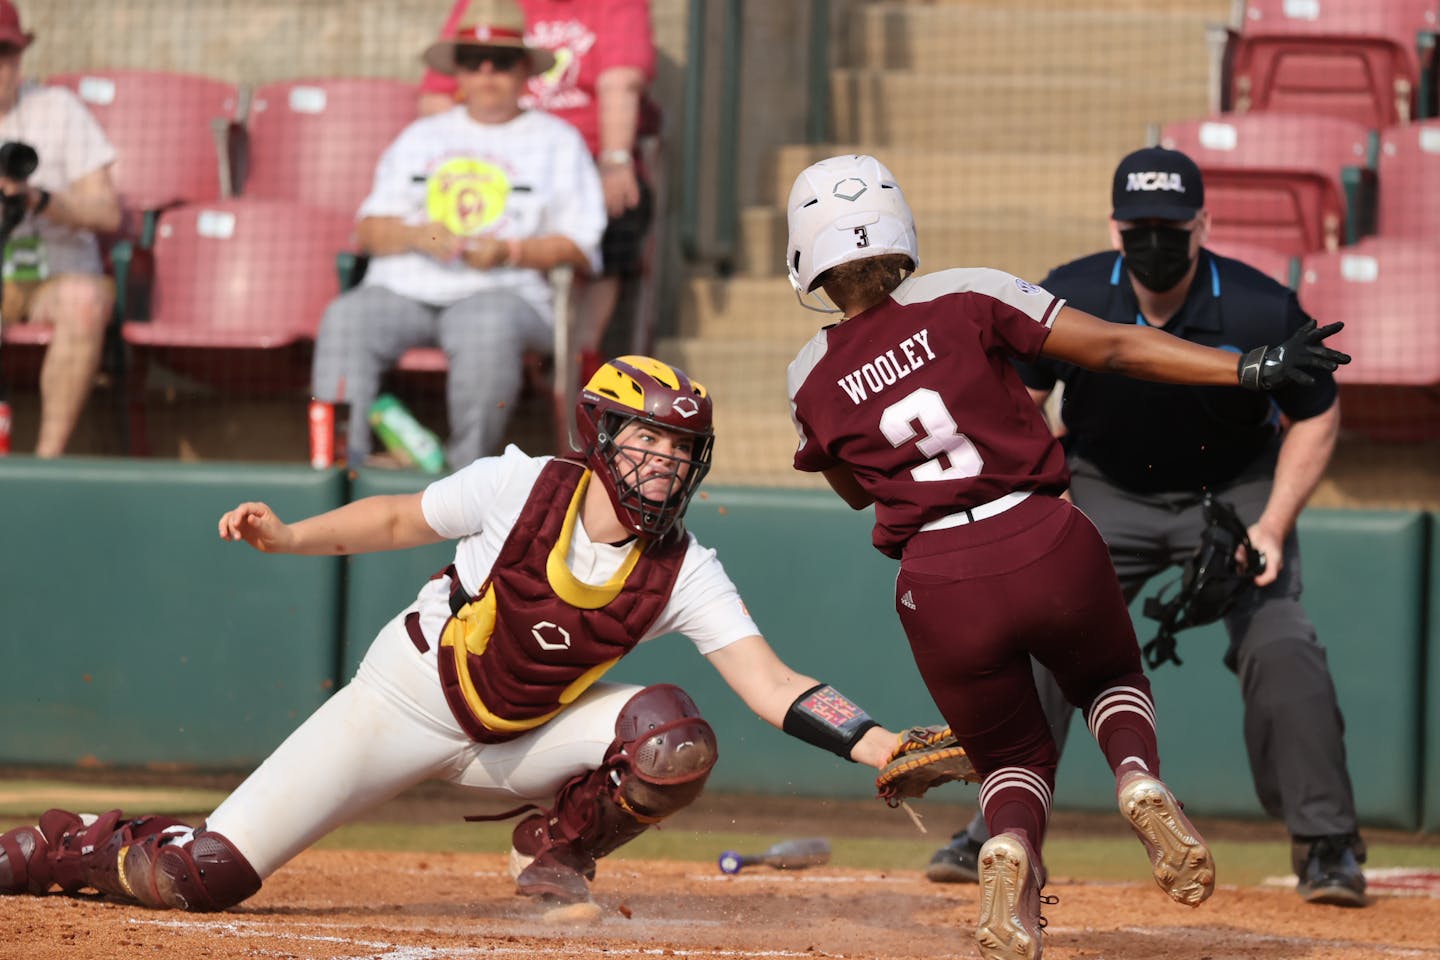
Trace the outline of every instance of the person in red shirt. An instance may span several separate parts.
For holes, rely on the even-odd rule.
[[[585,139],[600,171],[609,222],[602,243],[603,274],[581,288],[575,341],[581,354],[580,381],[584,382],[599,364],[601,342],[619,298],[622,279],[640,275],[644,244],[653,213],[653,197],[636,148],[640,134],[658,129],[658,114],[644,94],[655,73],[656,56],[648,0],[518,0],[526,21],[526,45],[553,51],[555,65],[531,79],[522,102],[526,108],[544,110],[572,123]],[[454,107],[455,79],[428,69],[421,83],[419,110],[425,115]],[[469,9],[488,0],[456,0],[442,30],[442,36],[452,35]]]
[[[1089,520],[1063,497],[1069,481],[1064,454],[1011,363],[1043,356],[1144,379],[1268,390],[1309,379],[1308,368],[1332,369],[1349,358],[1321,344],[1340,324],[1316,330],[1313,322],[1278,347],[1260,347],[1243,356],[1185,341],[1153,328],[1113,324],[1077,310],[1036,285],[995,269],[954,269],[915,276],[920,261],[914,219],[894,175],[873,156],[842,156],[815,163],[799,175],[789,196],[787,267],[801,303],[821,288],[840,317],[804,345],[788,369],[788,392],[799,439],[795,468],[820,473],[855,510],[875,506],[874,546],[900,562],[894,602],[918,668],[935,702],[983,778],[978,798],[992,837],[980,851],[981,914],[975,937],[985,960],[1034,960],[1042,954],[1041,891],[1047,879],[1040,854],[1050,810],[1058,753],[1033,683],[1031,656],[1051,670],[1069,701],[1079,707],[1116,777],[1118,806],[1145,846],[1157,885],[1181,905],[1198,906],[1214,891],[1215,866],[1209,849],[1161,778],[1153,701],[1128,611],[1103,540]]]

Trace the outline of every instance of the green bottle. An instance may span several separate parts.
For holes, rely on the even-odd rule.
[[[437,435],[421,424],[397,398],[389,394],[381,394],[368,410],[368,421],[389,452],[430,475],[441,473],[445,466],[444,452]]]

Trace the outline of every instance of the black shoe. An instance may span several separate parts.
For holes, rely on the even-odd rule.
[[[979,883],[978,859],[982,843],[972,837],[963,829],[954,835],[948,844],[935,852],[927,868],[926,876],[930,881],[940,883]]]
[[[1360,864],[1353,842],[1354,838],[1347,836],[1329,836],[1318,838],[1311,842],[1303,864],[1297,871],[1299,878],[1296,890],[1306,902],[1349,907],[1362,907],[1369,904],[1365,894],[1366,882]]]

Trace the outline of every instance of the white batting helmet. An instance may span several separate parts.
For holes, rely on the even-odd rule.
[[[838,264],[888,253],[906,254],[915,270],[919,264],[917,236],[912,213],[895,178],[885,166],[872,156],[850,155],[829,158],[811,165],[798,175],[788,200],[788,245],[787,270],[798,297],[813,292],[820,274]]]

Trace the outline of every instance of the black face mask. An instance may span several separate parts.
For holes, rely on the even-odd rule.
[[[1122,230],[1120,234],[1127,268],[1138,283],[1153,292],[1161,293],[1171,290],[1179,283],[1193,262],[1190,252],[1191,231],[1177,227],[1157,225],[1141,225]]]

